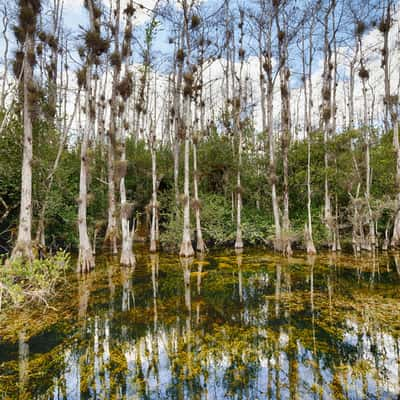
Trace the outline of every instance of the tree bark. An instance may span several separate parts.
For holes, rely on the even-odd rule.
[[[115,256],[118,252],[117,243],[118,233],[117,218],[116,201],[115,184],[116,180],[115,171],[115,148],[118,141],[117,134],[118,103],[117,102],[117,88],[120,78],[121,65],[120,60],[121,58],[119,40],[120,28],[120,10],[121,4],[120,0],[116,0],[114,11],[115,18],[114,29],[114,41],[113,64],[113,74],[111,99],[110,108],[110,125],[108,137],[107,165],[108,173],[108,219],[107,228],[105,236],[105,242],[110,244],[112,252]]]
[[[85,104],[86,112],[86,120],[85,129],[82,136],[81,151],[81,160],[80,173],[78,217],[79,239],[79,247],[78,264],[77,268],[78,272],[83,273],[88,272],[95,267],[95,261],[93,255],[92,247],[89,239],[87,225],[87,204],[88,182],[89,161],[88,154],[89,137],[93,128],[90,114],[91,104],[91,83],[92,77],[90,64],[88,65],[86,75],[86,100]]]
[[[23,120],[24,126],[23,149],[23,155],[21,175],[21,197],[20,210],[17,240],[11,255],[12,260],[22,258],[30,261],[34,258],[32,246],[32,238],[31,234],[32,224],[32,170],[33,148],[32,125],[31,109],[32,105],[29,100],[29,88],[33,80],[33,68],[29,61],[28,54],[34,53],[34,38],[31,33],[27,33],[25,41],[25,52],[23,64]]]

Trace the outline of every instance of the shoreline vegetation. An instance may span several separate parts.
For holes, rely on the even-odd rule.
[[[208,249],[230,247],[239,251],[252,246],[265,246],[288,258],[298,248],[313,256],[323,249],[333,253],[345,250],[360,254],[399,249],[400,243],[400,179],[399,100],[400,76],[389,67],[400,59],[398,46],[393,39],[400,23],[398,2],[373,0],[363,7],[343,0],[313,0],[297,6],[295,1],[260,1],[246,6],[228,0],[210,5],[182,0],[179,7],[161,0],[153,10],[144,10],[133,2],[86,0],[81,3],[85,22],[73,36],[69,35],[60,0],[49,3],[38,0],[18,0],[13,15],[3,10],[4,69],[0,97],[0,251],[9,257],[2,267],[2,298],[15,304],[35,298],[46,302],[69,259],[66,252],[77,253],[76,270],[84,275],[96,267],[96,252],[108,252],[119,257],[121,267],[135,266],[134,242],[144,242],[152,254],[164,250],[186,258],[205,254]],[[167,32],[169,48],[164,55],[160,44]],[[221,74],[213,77],[211,70],[218,64]],[[259,66],[254,76],[250,75],[250,65]],[[142,12],[146,14],[142,24],[136,23]],[[320,65],[318,81],[313,71]]]
[[[36,259],[30,262],[22,259],[7,260],[3,263],[0,262],[0,312],[7,308],[21,309],[33,304],[43,304],[46,308],[51,307],[50,303],[52,299],[56,294],[59,287],[66,282],[66,275],[70,266],[70,255],[64,251],[59,251],[55,255],[46,257],[45,259]]]

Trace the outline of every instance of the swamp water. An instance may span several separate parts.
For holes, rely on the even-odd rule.
[[[96,270],[82,279],[73,274],[67,277],[68,283],[53,304],[54,308],[40,308],[0,314],[0,399],[303,399],[398,399],[400,387],[400,258],[396,256],[381,256],[374,258],[325,255],[312,258],[297,256],[288,260],[265,252],[246,252],[242,254],[222,253],[209,255],[202,259],[181,260],[165,255],[138,254],[136,269],[121,269],[114,259],[98,259]]]

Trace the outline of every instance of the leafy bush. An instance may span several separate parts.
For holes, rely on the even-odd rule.
[[[54,296],[56,287],[65,278],[65,271],[69,268],[70,258],[69,254],[63,251],[59,251],[54,256],[41,260],[36,259],[30,263],[19,260],[7,262],[0,266],[0,309],[5,306],[21,307],[31,302],[41,302],[47,305],[47,301],[50,297]]]
[[[203,237],[208,247],[220,247],[234,243],[236,236],[236,216],[232,214],[232,209],[231,202],[222,195],[218,194],[201,194],[201,222]],[[244,207],[242,217],[242,223],[243,239],[247,244],[254,245],[265,244],[264,239],[272,234],[273,225],[268,215],[259,210],[249,207]],[[179,249],[182,235],[183,219],[183,213],[181,208],[177,210],[168,210],[161,216],[164,222],[161,226],[160,244],[163,249],[171,252]],[[195,239],[195,220],[194,213],[192,210],[191,215],[192,239]]]

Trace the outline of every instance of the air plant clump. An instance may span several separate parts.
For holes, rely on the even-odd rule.
[[[201,201],[198,199],[193,199],[191,202],[191,206],[193,210],[198,211],[196,210],[201,210],[202,206]]]
[[[20,12],[18,17],[20,26],[25,32],[25,34],[33,34],[36,30],[37,15],[39,14],[41,7],[40,0],[20,0]]]
[[[58,48],[58,42],[57,38],[53,35],[48,35],[47,40],[48,41],[46,41],[50,48],[54,49],[52,50],[57,50]]]
[[[100,8],[95,6],[93,8],[93,15],[96,20],[100,19],[102,14],[102,12]]]
[[[36,48],[36,52],[38,56],[41,56],[43,53],[43,45],[39,43]]]
[[[43,42],[47,42],[47,36],[46,32],[42,31],[41,30],[38,34],[38,36],[39,40]]]
[[[25,39],[24,29],[18,26],[14,26],[13,29],[13,31],[18,43],[23,43]]]
[[[53,80],[55,75],[56,69],[56,65],[54,61],[46,65],[46,69],[48,76],[50,80]]]
[[[40,91],[38,87],[34,81],[29,81],[27,85],[28,93],[28,100],[29,104],[33,105],[33,104],[37,103],[40,98]]]
[[[97,31],[90,30],[85,33],[85,43],[88,49],[90,49],[93,54],[99,56],[108,51],[110,45],[109,40],[106,39],[101,37],[100,33],[101,32]]]
[[[201,21],[200,17],[197,15],[192,15],[191,20],[191,27],[192,29],[196,29],[200,25]]]
[[[115,163],[115,176],[118,181],[122,178],[126,176],[127,173],[128,163],[126,160],[120,160]]]
[[[263,64],[263,68],[265,72],[271,72],[272,70],[272,64],[270,58],[266,58]]]
[[[379,24],[378,28],[381,33],[384,33],[389,31],[390,27],[390,23],[388,19],[382,19]]]
[[[327,107],[323,109],[322,116],[324,121],[328,121],[331,117],[331,109]]]
[[[236,97],[232,99],[232,103],[235,110],[238,111],[240,110],[241,105],[241,101],[239,97]]]
[[[183,75],[183,80],[184,78],[185,85],[183,90],[184,96],[191,96],[193,93],[193,87],[194,77],[192,72],[188,72]]]
[[[21,75],[22,71],[23,62],[24,58],[24,52],[19,50],[15,52],[15,57],[13,65],[13,69],[14,75],[18,77]]]
[[[126,7],[124,10],[125,15],[129,16],[127,17],[132,17],[136,11],[136,10],[133,5],[131,1]]]
[[[365,78],[365,80],[369,79],[369,71],[363,66],[362,65],[359,71],[359,77],[364,80]]]
[[[331,93],[329,89],[330,88],[324,88],[322,91],[322,96],[325,101],[329,101],[331,97]]]
[[[83,46],[79,46],[78,50],[78,54],[81,59],[84,59],[85,55],[85,48]]]
[[[355,31],[357,36],[362,36],[366,29],[366,25],[363,21],[359,21],[356,23],[356,27]]]
[[[83,67],[76,72],[77,79],[77,83],[79,88],[85,88],[86,86],[86,77],[87,71],[86,67]]]
[[[140,114],[143,110],[141,103],[137,102],[135,105],[135,109],[138,114]]]
[[[125,76],[119,83],[117,87],[118,92],[125,101],[130,97],[133,92],[133,82],[132,73],[128,72],[127,72]]]
[[[184,50],[180,48],[180,49],[177,50],[176,54],[176,58],[179,63],[183,63],[183,62],[185,58],[185,54]]]
[[[116,51],[114,51],[110,56],[110,62],[111,66],[115,67],[119,69],[121,68],[121,64],[122,62],[120,53]]]

